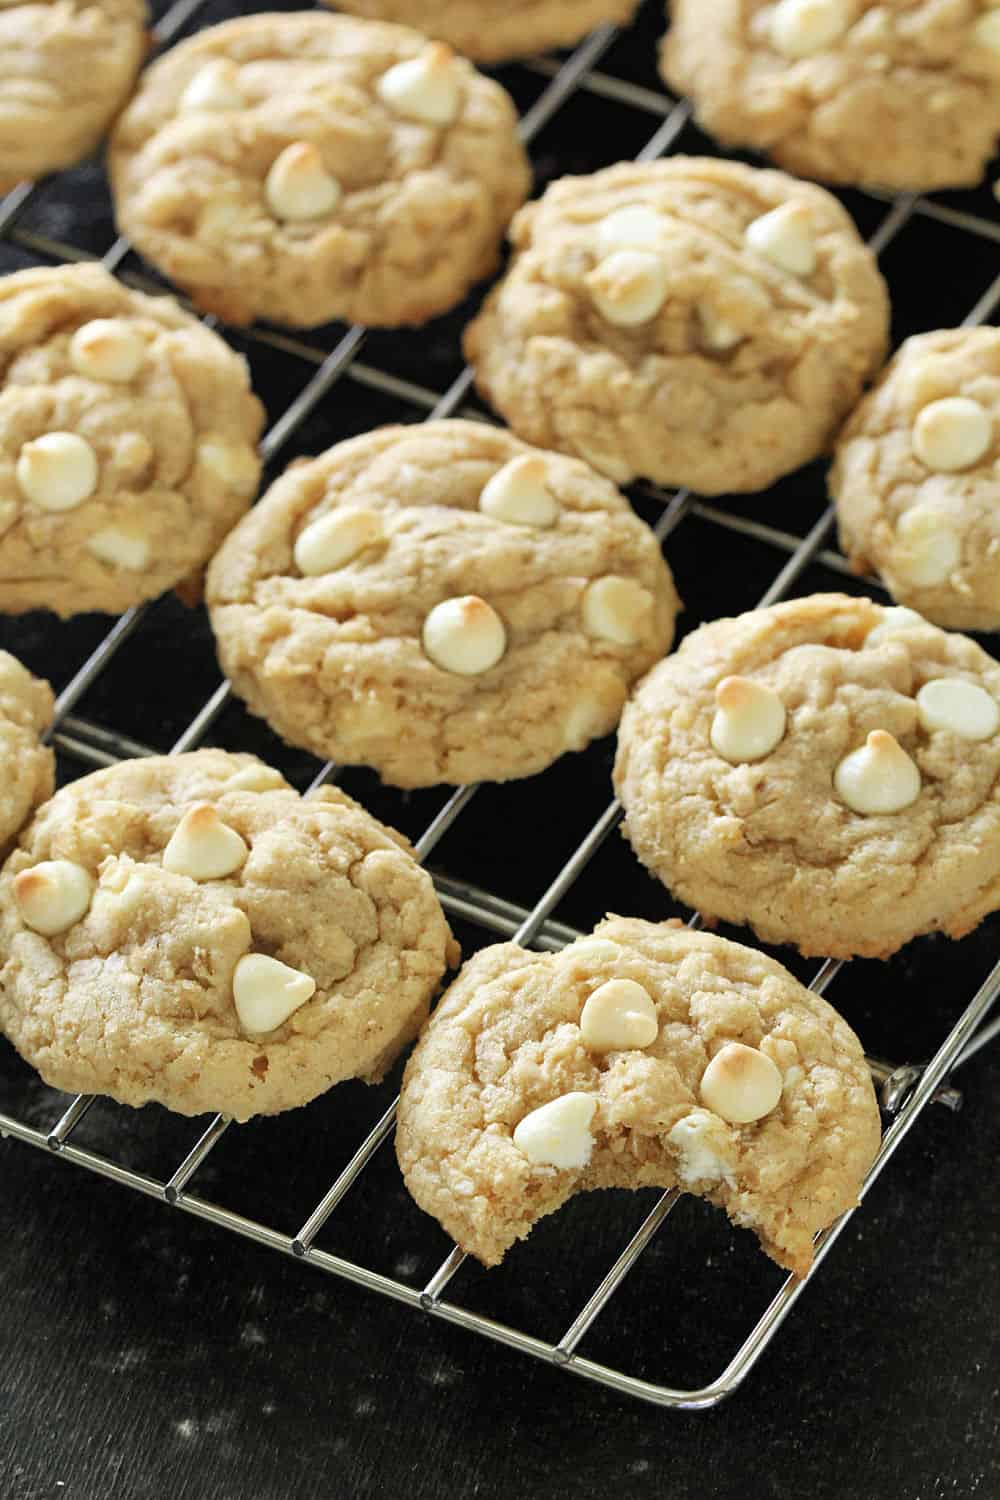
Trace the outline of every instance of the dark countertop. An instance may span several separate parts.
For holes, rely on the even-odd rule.
[[[4,1326],[0,1362],[0,1500],[328,1500],[328,1496],[504,1500],[621,1495],[638,1499],[925,1500],[1000,1496],[998,1198],[1000,1044],[981,1054],[957,1076],[967,1100],[959,1116],[934,1105],[924,1113],[742,1390],[717,1411],[683,1414],[642,1405],[378,1297],[13,1141],[0,1145]],[[711,1209],[683,1200],[582,1344],[583,1354],[652,1380],[696,1384],[717,1375],[782,1281],[778,1271]],[[528,906],[538,899],[608,801],[612,741],[524,783],[482,789],[431,856],[431,867]],[[394,1079],[375,1090],[345,1084],[300,1112],[228,1131],[191,1183],[193,1192],[292,1235],[392,1098]],[[617,1192],[575,1200],[491,1273],[464,1265],[447,1296],[544,1339],[557,1340],[656,1199]],[[930,1055],[997,958],[998,917],[960,944],[924,939],[887,964],[855,962],[838,975],[829,993],[875,1054],[905,1061]],[[205,617],[167,598],[153,607],[74,712],[86,720],[166,751],[219,683]],[[920,211],[882,257],[894,297],[896,337],[961,320],[998,273],[996,245]],[[317,1244],[419,1288],[449,1250],[447,1238],[409,1201],[387,1145],[321,1231]],[[666,544],[686,607],[683,626],[752,606],[784,559],[775,549],[694,516]],[[0,271],[37,261],[40,235],[103,254],[114,238],[103,176],[91,165],[42,186],[0,246]],[[636,153],[655,128],[656,118],[593,96],[572,99],[534,146],[539,181]],[[205,1123],[96,1103],[72,1141],[164,1181],[184,1157]],[[613,835],[553,915],[585,928],[608,908],[661,918],[679,911]],[[65,624],[39,614],[0,622],[0,642],[63,688],[109,626],[96,616]],[[312,412],[280,456],[281,462],[382,422],[415,418],[407,401],[347,378]],[[472,304],[422,332],[369,337],[361,358],[441,392],[458,371],[457,333]],[[815,464],[759,499],[718,505],[803,537],[823,510],[823,467]],[[0,1112],[49,1129],[66,1105],[0,1042]],[[263,753],[303,788],[317,768],[230,703],[210,730],[209,742]],[[379,816],[418,836],[446,798],[441,791],[401,794],[354,770],[342,782]],[[298,359],[238,336],[273,421],[311,373]],[[658,9],[647,4],[637,29],[604,60],[609,73],[657,88],[651,61]],[[805,570],[792,592],[862,586],[819,562]],[[986,190],[935,197],[935,204],[999,219]],[[501,73],[525,108],[545,81],[523,67]],[[885,217],[885,203],[844,194],[866,235]],[[343,331],[328,327],[304,338],[323,355]],[[198,24],[236,13],[224,0],[199,8]],[[467,953],[491,937],[466,924],[458,931]],[[689,126],[678,148],[710,149]],[[637,494],[637,508],[654,520],[661,507]],[[64,778],[87,768],[63,753]],[[779,954],[803,978],[817,969]]]

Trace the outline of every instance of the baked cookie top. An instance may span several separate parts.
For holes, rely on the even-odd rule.
[[[338,762],[373,765],[387,782],[402,786],[526,776],[615,727],[630,683],[669,648],[679,602],[656,539],[614,487],[580,462],[529,448],[510,434],[480,422],[443,421],[382,429],[335,446],[317,459],[292,465],[228,539],[210,568],[207,594],[221,661],[237,692],[286,739]]]
[[[17,659],[5,651],[0,650],[0,855],[4,852],[36,806],[43,802],[52,792],[54,758],[52,752],[40,744],[39,737],[51,722],[54,700],[48,683],[35,678]]]
[[[126,762],[67,785],[39,811],[0,875],[0,1018],[9,1039],[52,1087],[107,1094],[134,1107],[155,1100],[184,1115],[217,1110],[241,1120],[298,1106],[345,1078],[378,1079],[418,1028],[447,963],[457,953],[428,875],[415,863],[408,843],[340,791],[327,786],[303,799],[273,770],[250,756],[206,750]]]
[[[250,391],[246,362],[168,297],[149,297],[130,290],[95,264],[26,270],[0,278],[0,608],[10,613],[44,606],[64,616],[89,609],[116,612],[159,594],[200,568],[255,495],[261,470],[256,448],[264,411]]]
[[[0,192],[57,168],[71,165],[94,149],[102,133],[130,93],[147,47],[145,3],[139,0],[4,0],[0,4],[0,167]]]
[[[341,318],[379,325],[418,324],[456,304],[472,284],[494,268],[504,227],[529,189],[530,171],[517,137],[515,108],[504,90],[447,49],[406,28],[320,13],[253,15],[212,27],[171,49],[144,74],[141,88],[115,128],[109,162],[120,225],[146,257],[188,292],[199,307],[238,325],[260,316],[303,327]]]
[[[842,547],[860,572],[874,566],[881,574],[894,598],[942,626],[990,631],[1000,627],[1000,328],[942,330],[907,339],[872,391],[859,404],[839,438],[830,479],[831,494],[837,501]]]
[[[945,633],[907,610],[885,609],[866,599],[819,594],[706,625],[689,635],[677,653],[646,676],[622,717],[614,781],[626,811],[626,832],[638,856],[680,899],[706,915],[752,926],[764,941],[794,944],[809,955],[886,957],[918,934],[939,931],[960,938],[1000,903],[1000,665],[964,636]]]
[[[724,1208],[734,1223],[754,1230],[770,1257],[801,1276],[811,1265],[813,1235],[854,1204],[880,1140],[879,1112],[861,1045],[842,1017],[774,961],[753,950],[676,924],[610,917],[558,954],[539,954],[508,943],[481,950],[467,963],[426,1026],[406,1069],[398,1113],[397,1150],[406,1183],[418,1204],[437,1219],[464,1250],[491,1266],[539,1220],[580,1190],[611,1187],[680,1186]]]
[[[627,23],[636,9],[637,0],[515,0],[499,8],[489,0],[343,0],[338,0],[337,8],[365,17],[411,25],[424,33],[447,42],[465,56],[480,61],[495,62],[541,50],[572,45],[601,23]]]
[[[465,348],[482,392],[525,440],[575,453],[621,483],[640,475],[665,485],[690,487],[705,493],[757,490],[821,452],[885,352],[888,318],[888,296],[875,262],[846,213],[829,193],[776,172],[706,159],[679,157],[648,164],[619,165],[586,177],[561,179],[516,216],[510,231],[517,255],[466,334]]]
[[[992,0],[777,0],[672,0],[672,23],[663,44],[661,68],[668,85],[693,98],[699,122],[723,143],[766,149],[786,170],[832,182],[917,191],[978,184],[1000,138],[1000,20]]]

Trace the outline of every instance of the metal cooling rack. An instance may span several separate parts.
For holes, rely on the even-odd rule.
[[[395,1103],[387,1109],[294,1236],[255,1221],[190,1192],[189,1185],[230,1124],[217,1115],[168,1179],[148,1175],[71,1141],[93,1098],[78,1095],[47,1131],[0,1111],[0,1134],[57,1154],[69,1162],[373,1292],[604,1385],[663,1407],[695,1409],[714,1406],[741,1385],[807,1285],[788,1278],[717,1378],[692,1390],[659,1384],[582,1356],[577,1347],[663,1224],[680,1196],[665,1191],[557,1342],[545,1341],[445,1299],[444,1292],[465,1258],[456,1247],[421,1288],[317,1247],[316,1237],[394,1129]],[[304,369],[301,389],[262,439],[263,458],[273,461],[338,380],[349,380],[405,402],[429,420],[458,414],[472,383],[466,368],[442,394],[362,361],[365,330],[351,326],[328,353],[301,337],[253,327],[243,337],[297,359]],[[549,82],[520,122],[526,145],[579,92],[626,106],[656,123],[637,160],[651,161],[671,151],[690,119],[688,104],[597,69],[618,33],[605,26],[561,61],[540,57],[519,65]],[[982,1025],[1000,990],[1000,967],[996,963],[928,1064],[898,1066],[869,1058],[889,1124],[862,1192],[866,1195],[925,1107],[936,1099],[956,1109],[961,1097],[948,1083],[949,1074],[1000,1032],[1000,1018]],[[520,943],[555,951],[580,934],[551,916],[621,818],[621,807],[613,800],[585,833],[563,868],[531,909],[522,907],[465,880],[435,874],[438,895],[448,914]],[[777,571],[759,604],[771,604],[785,596],[812,562],[853,577],[845,559],[826,545],[835,519],[829,507],[804,537],[701,501],[685,491],[669,494],[642,487],[665,505],[655,532],[661,541],[692,516],[730,535],[751,537],[776,553]],[[88,770],[154,751],[109,727],[73,714],[77,703],[113,662],[149,607],[141,606],[120,617],[58,696],[50,738],[58,748]],[[879,255],[916,216],[926,218],[1000,245],[1000,224],[913,194],[891,199],[868,195],[884,212],[868,244]],[[94,259],[81,248],[18,226],[37,188],[25,183],[0,201],[0,239],[46,262]],[[417,857],[424,862],[477,793],[476,785],[455,789],[416,842]],[[203,740],[231,693],[224,682],[193,715],[173,751],[189,750]],[[207,0],[177,0],[153,32],[161,48],[192,22]],[[985,321],[1000,301],[1000,273],[963,319],[965,327]],[[820,1267],[854,1210],[818,1236],[813,1274]],[[830,959],[820,966],[809,988],[825,993],[843,965]],[[130,247],[118,237],[100,260],[110,270],[118,270]],[[314,776],[313,787],[337,774],[329,762]],[[154,282],[128,274],[129,284],[160,291]]]

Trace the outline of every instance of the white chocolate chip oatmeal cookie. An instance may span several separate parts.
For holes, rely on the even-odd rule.
[[[103,1093],[134,1107],[155,1100],[184,1115],[217,1110],[241,1120],[302,1105],[344,1078],[377,1081],[418,1029],[447,964],[458,956],[429,878],[414,862],[408,843],[331,786],[302,799],[279,774],[250,756],[207,750],[127,762],[72,782],[39,811],[0,875],[0,1020],[8,1037],[48,1084],[61,1089]]]
[[[120,224],[142,253],[188,293],[199,307],[237,325],[259,316],[297,326],[315,326],[337,318],[384,326],[420,323],[460,302],[472,284],[494,269],[506,223],[529,191],[530,171],[516,132],[516,112],[506,92],[447,49],[405,28],[324,14],[252,15],[205,30],[170,51],[148,70],[112,141],[110,168]]]
[[[463,1249],[489,1266],[578,1191],[614,1187],[681,1187],[723,1208],[734,1224],[753,1229],[769,1256],[800,1276],[809,1271],[814,1234],[854,1204],[880,1140],[879,1112],[861,1045],[842,1017],[775,962],[751,949],[676,925],[612,917],[558,954],[540,954],[507,943],[482,950],[468,962],[431,1017],[407,1066],[398,1110],[397,1152],[407,1186],[419,1205],[436,1218]]]
[[[338,445],[317,459],[292,465],[228,539],[210,569],[207,595],[223,668],[240,696],[290,742],[341,763],[372,765],[391,783],[403,786],[527,776],[615,727],[630,683],[669,648],[678,600],[655,538],[613,486],[578,461],[529,448],[506,432],[482,423],[445,421],[382,429]]]
[[[51,722],[54,697],[47,683],[33,677],[17,659],[5,651],[0,650],[0,854],[4,853],[33,810],[52,793],[54,755],[40,744],[40,736]]]
[[[686,638],[678,652],[647,675],[623,713],[614,781],[626,811],[625,831],[640,859],[683,901],[709,917],[751,925],[763,941],[795,944],[808,955],[887,957],[913,937],[933,931],[963,937],[1000,903],[1000,665],[970,639],[941,631],[913,613],[839,595],[817,595],[707,624]]]
[[[466,333],[465,348],[483,394],[525,440],[576,454],[622,484],[639,475],[668,486],[688,486],[706,494],[755,491],[823,452],[885,352],[889,302],[877,265],[844,210],[829,193],[776,172],[706,159],[678,157],[645,165],[619,165],[587,177],[561,179],[515,217],[511,232],[516,254],[510,268]]]
[[[478,61],[495,62],[551,48],[572,46],[591,30],[604,23],[625,24],[636,10],[637,0],[516,0],[498,7],[493,0],[336,0],[336,8],[361,16],[406,24],[452,45],[459,53]]]

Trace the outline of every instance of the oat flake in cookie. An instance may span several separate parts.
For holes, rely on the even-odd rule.
[[[945,627],[993,631],[1000,627],[1000,328],[935,331],[907,339],[871,393],[861,401],[839,438],[829,486],[837,503],[842,547],[859,571],[878,569],[894,599]]]
[[[147,48],[145,4],[138,0],[2,0],[0,14],[0,193],[19,182],[71,165],[88,155],[129,95]]]
[[[256,445],[263,421],[263,408],[250,391],[247,365],[221,339],[167,297],[149,297],[130,290],[95,264],[26,270],[0,279],[0,610],[11,613],[43,607],[65,616],[88,610],[120,612],[197,574],[256,493],[260,471]]]
[[[105,1094],[134,1107],[155,1100],[184,1115],[217,1110],[240,1120],[301,1105],[347,1077],[377,1082],[418,1029],[446,966],[458,956],[429,877],[418,867],[405,840],[331,786],[302,799],[279,774],[250,756],[209,750],[126,762],[69,784],[39,811],[0,875],[0,1020],[9,1039],[52,1087]]]
[[[138,95],[118,123],[109,157],[119,223],[143,254],[189,294],[199,307],[237,325],[262,317],[297,326],[316,326],[337,317],[380,326],[420,323],[460,302],[471,285],[494,269],[506,223],[529,191],[530,172],[516,133],[516,110],[505,91],[447,48],[405,28],[319,13],[252,15],[211,28],[171,49],[146,72]]]
[[[619,165],[586,177],[561,179],[515,217],[511,233],[516,253],[510,268],[466,333],[465,348],[481,392],[525,440],[576,454],[622,484],[637,476],[710,494],[755,491],[823,452],[885,352],[889,309],[886,289],[873,257],[840,204],[826,191],[779,173],[706,159],[680,157],[644,165]]]
[[[12,655],[0,649],[0,854],[4,853],[33,810],[52,793],[54,754],[40,743],[40,736],[52,720],[53,695],[47,682],[37,679]]]
[[[238,694],[285,739],[341,764],[370,764],[390,783],[403,786],[509,779],[538,772],[567,750],[578,750],[616,725],[629,685],[669,648],[679,602],[655,537],[614,487],[579,461],[529,448],[507,432],[482,423],[446,421],[382,429],[337,445],[315,460],[293,464],[228,539],[210,569],[207,594],[222,666]]]
[[[599,25],[607,23],[625,24],[636,10],[637,0],[519,0],[500,6],[493,0],[338,0],[337,9],[384,21],[401,22],[448,43],[465,56],[480,61],[495,62],[557,47],[570,47]]]
[[[813,1235],[854,1204],[880,1140],[879,1112],[862,1047],[839,1014],[772,960],[753,950],[676,924],[612,917],[558,954],[540,954],[508,943],[483,949],[468,962],[431,1017],[407,1066],[399,1106],[396,1152],[408,1187],[418,1204],[437,1219],[463,1250],[492,1266],[543,1217],[581,1190],[616,1187],[680,1187],[723,1207],[734,1224],[752,1229],[771,1258],[801,1276],[811,1267]]]
[[[723,144],[766,149],[780,167],[828,182],[917,191],[977,185],[1000,140],[1000,12],[991,0],[742,0],[672,0],[672,23],[663,44],[661,67],[668,86],[692,97],[699,123]]]
[[[909,611],[839,595],[817,595],[707,624],[687,637],[677,653],[646,676],[622,716],[614,781],[626,811],[626,833],[640,859],[685,903],[709,917],[750,925],[765,942],[794,943],[804,955],[887,957],[916,935],[939,931],[960,938],[1000,905],[1000,665],[969,638],[944,632]]]

